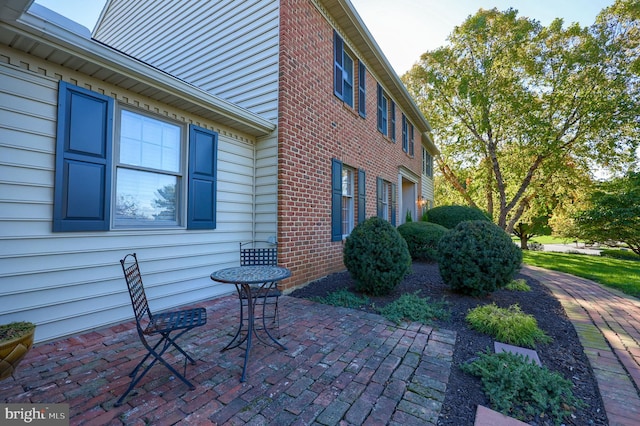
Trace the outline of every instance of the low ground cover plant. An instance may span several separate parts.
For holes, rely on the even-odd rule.
[[[366,296],[359,296],[345,289],[341,289],[330,293],[324,297],[311,297],[310,300],[328,305],[344,307],[356,309],[369,304],[370,302]]]
[[[418,292],[410,294],[404,294],[395,301],[378,310],[380,314],[389,320],[399,324],[405,321],[419,322],[425,324],[430,324],[434,319],[447,320],[450,316],[447,302],[443,300],[439,301],[433,301],[427,297],[420,297]]]
[[[492,303],[470,310],[466,317],[466,319],[470,326],[478,331],[492,336],[499,342],[531,348],[535,348],[536,343],[545,343],[551,340],[538,326],[534,317],[523,312],[517,304],[513,305],[508,308],[501,308]]]
[[[504,288],[511,291],[521,291],[526,292],[531,290],[530,286],[527,283],[525,279],[519,278],[521,279],[516,279],[511,281],[511,282]]]
[[[572,391],[572,383],[557,373],[532,363],[522,355],[505,352],[496,354],[488,352],[479,354],[479,358],[469,363],[460,365],[463,371],[481,378],[484,392],[490,400],[492,408],[506,415],[539,425],[540,420],[551,419],[555,425],[562,424],[564,419],[571,415],[574,410],[582,406],[582,402],[575,398]]]

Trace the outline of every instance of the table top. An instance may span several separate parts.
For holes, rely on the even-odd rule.
[[[214,272],[209,276],[212,280],[225,283],[242,284],[261,284],[267,282],[272,282],[281,280],[291,276],[291,271],[284,267],[265,265],[259,265],[255,266],[241,266],[222,269]]]

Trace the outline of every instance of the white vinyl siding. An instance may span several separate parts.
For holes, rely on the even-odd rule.
[[[115,0],[110,3],[108,12],[93,34],[96,39],[150,64],[209,92],[263,116],[275,123],[277,116],[279,19],[279,2],[275,0],[253,0],[241,2],[230,0],[212,2],[203,0],[174,2],[169,4],[155,0]]]
[[[114,230],[103,232],[52,233],[53,190],[56,140],[57,80],[11,65],[0,64],[0,295],[0,323],[29,319],[37,324],[36,341],[45,341],[114,323],[132,320],[132,311],[119,260],[131,251],[138,253],[150,303],[156,311],[208,299],[231,292],[234,287],[210,281],[209,275],[213,270],[238,264],[238,241],[252,239],[253,233],[256,142],[251,137],[166,107],[154,101],[33,58],[28,67],[50,75],[62,75],[65,80],[77,81],[78,85],[115,96],[121,102],[129,102],[129,106],[146,105],[150,111],[212,128],[219,132],[218,167],[217,230]],[[12,51],[3,49],[2,53],[11,58]],[[271,235],[275,234],[275,224],[271,222]]]

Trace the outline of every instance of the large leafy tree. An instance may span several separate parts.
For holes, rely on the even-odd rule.
[[[618,178],[599,184],[597,190],[591,194],[590,199],[592,207],[577,214],[575,218],[575,222],[578,237],[587,241],[599,242],[615,246],[619,241],[624,243],[632,250],[640,256],[640,173],[631,172],[627,176]]]
[[[509,232],[528,215],[533,218],[540,215],[530,209],[549,206],[538,199],[558,200],[558,186],[552,182],[569,182],[572,175],[583,175],[595,165],[612,167],[626,165],[632,161],[639,134],[638,101],[638,0],[620,0],[611,7],[604,10],[591,28],[583,28],[576,24],[565,27],[559,18],[546,27],[536,21],[518,16],[517,11],[480,10],[455,29],[449,38],[449,45],[423,54],[420,60],[403,78],[410,91],[431,123],[441,152],[437,162],[442,177],[465,203],[485,210],[494,217],[497,224]]]

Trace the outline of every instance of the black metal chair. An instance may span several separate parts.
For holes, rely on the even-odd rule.
[[[185,378],[187,361],[195,365],[195,360],[184,351],[174,340],[196,327],[205,325],[207,321],[205,308],[196,308],[153,314],[149,307],[144,288],[136,254],[132,253],[120,260],[129,292],[136,321],[136,326],[140,339],[148,352],[129,375],[133,379],[127,389],[114,406],[120,406],[124,399],[156,362],[163,364],[178,378],[188,386],[190,390],[196,389],[194,385]],[[163,359],[163,355],[172,346],[184,355],[184,373],[180,374],[175,368]],[[160,337],[153,346],[147,341],[147,337]],[[150,356],[154,358],[140,373],[140,369]]]
[[[278,262],[278,251],[277,244],[267,241],[240,242],[240,266],[245,266],[266,265],[277,266]],[[256,315],[255,320],[262,321],[262,327],[267,327],[266,320],[271,320],[276,327],[279,334],[279,323],[278,302],[279,298],[282,294],[276,283],[267,283],[264,287],[264,293],[256,295],[256,304],[258,309],[254,309],[256,313],[261,311],[261,317]],[[242,295],[241,298],[246,299],[246,295]]]

